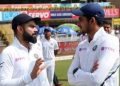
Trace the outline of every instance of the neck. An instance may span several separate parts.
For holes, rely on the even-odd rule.
[[[50,37],[45,36],[46,39],[49,40],[50,40]]]
[[[91,42],[92,41],[95,34],[99,29],[101,27],[96,27],[89,33],[88,34],[89,38],[89,42]]]
[[[30,45],[28,41],[24,41],[24,39],[22,37],[18,36],[15,37],[19,40],[20,44],[21,44],[29,50],[30,49]]]

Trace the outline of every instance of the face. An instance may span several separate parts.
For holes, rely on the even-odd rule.
[[[29,42],[36,43],[37,41],[37,35],[38,29],[37,31],[37,26],[34,21],[29,21],[31,22],[27,22],[27,23],[23,25],[24,30],[23,28],[23,38],[24,40]]]
[[[107,33],[111,33],[112,30],[110,25],[108,24],[104,24],[104,29]]]
[[[91,26],[89,22],[86,17],[82,16],[80,17],[79,18],[78,26],[80,27],[81,33],[86,34],[84,33],[89,33]]]
[[[44,33],[45,37],[51,37],[51,32],[46,30],[45,31]]]

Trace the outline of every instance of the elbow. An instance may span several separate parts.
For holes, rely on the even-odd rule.
[[[75,84],[72,79],[68,78],[68,82],[70,85],[74,85]]]
[[[71,85],[76,85],[77,83],[72,79],[68,78],[68,83]]]
[[[74,77],[73,78],[71,74],[68,74],[68,83],[71,85],[75,85],[75,81],[74,83],[75,80],[73,79]]]
[[[68,83],[72,85],[72,80],[69,73],[68,75]]]
[[[0,86],[5,86],[5,82],[2,80],[0,80]]]
[[[94,75],[93,73],[92,78],[93,84],[97,85],[101,85],[103,83],[104,79],[101,77],[97,75]]]
[[[77,85],[78,83],[78,82],[74,76],[73,74],[68,74],[68,83],[71,85]]]

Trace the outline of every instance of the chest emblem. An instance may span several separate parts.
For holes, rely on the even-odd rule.
[[[50,45],[53,45],[53,43],[50,43]]]
[[[39,58],[38,54],[34,54],[34,56],[37,60]]]
[[[96,45],[91,49],[94,51],[96,51],[97,47],[97,45]]]

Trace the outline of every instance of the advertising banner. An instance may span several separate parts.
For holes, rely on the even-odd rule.
[[[51,15],[50,13],[52,19],[67,18],[72,18],[72,14],[71,11],[51,11]]]
[[[74,54],[76,49],[76,47],[77,47],[79,42],[75,41],[70,41],[72,42],[58,42],[60,50],[59,48],[59,52],[58,55],[67,55]]]
[[[48,10],[37,10],[39,11],[35,10],[33,11],[27,11],[27,14],[33,17],[40,17],[42,21],[43,20],[49,20],[51,18],[50,11]]]
[[[29,10],[40,9],[38,8],[43,9],[48,9],[52,7],[52,5],[50,4],[9,4],[5,5],[0,5],[0,10],[9,10],[7,11],[15,9],[16,10],[21,10],[19,11],[24,10]]]
[[[2,12],[0,12],[0,21],[2,21]]]
[[[33,17],[40,17],[42,21],[43,20],[46,20],[50,19],[50,11],[45,10],[47,11],[41,11],[43,10],[38,11],[34,10],[36,11],[20,11],[6,12],[1,12],[2,18],[1,20],[4,21],[10,21],[16,16],[21,13],[24,13],[29,15]]]
[[[37,8],[46,9],[50,9],[52,6],[52,4],[32,4],[32,8],[34,8],[39,9]]]
[[[58,4],[8,4],[4,5],[6,4],[1,4],[0,7],[0,11],[5,11],[18,10],[16,11],[20,10],[18,11],[29,10],[41,10],[39,9],[44,10],[48,10],[52,8],[52,9],[56,9],[57,7],[57,11],[58,10],[62,8],[67,8],[65,9],[73,8],[71,9],[78,8],[79,8],[83,6],[84,5],[86,4],[82,3],[74,3],[70,4],[72,3],[66,3],[60,4],[56,3]],[[100,2],[102,3],[98,3],[103,7],[111,7],[114,5],[109,2]]]
[[[21,13],[19,12],[2,12],[2,21],[10,21],[16,16]]]
[[[119,9],[117,8],[106,8],[105,10],[104,8],[105,16],[106,18],[110,18],[119,17],[120,15]]]
[[[120,18],[114,18],[116,19],[112,19],[113,26],[114,25],[120,25]]]

